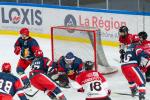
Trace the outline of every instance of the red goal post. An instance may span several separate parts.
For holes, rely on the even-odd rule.
[[[96,71],[100,71],[103,74],[108,74],[113,73],[117,71],[117,69],[110,67],[110,66],[107,61],[105,56],[104,53],[102,46],[99,42],[100,34],[97,33],[100,33],[100,29],[94,27],[90,27],[72,26],[74,27],[68,26],[54,26],[52,27],[51,28],[51,48],[52,60],[54,61],[59,59],[59,57],[65,55],[66,53],[71,51],[72,52],[78,57],[82,59],[83,61],[84,62],[88,60],[89,60],[93,61],[95,65],[95,69]],[[104,61],[101,61],[102,60]]]

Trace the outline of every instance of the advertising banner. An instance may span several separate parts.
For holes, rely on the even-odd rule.
[[[17,31],[22,27],[27,27],[33,32],[48,34],[50,33],[50,27],[53,26],[61,25],[68,26],[77,26],[96,27],[100,29],[101,31],[101,35],[103,40],[114,41],[118,41],[118,30],[120,26],[125,25],[129,28],[129,33],[137,33],[144,30],[148,33],[150,33],[150,28],[148,27],[150,23],[150,16],[144,16],[139,14],[128,12],[124,13],[120,11],[116,12],[111,12],[99,10],[77,9],[64,8],[62,7],[61,9],[56,7],[54,8],[50,6],[46,6],[46,8],[44,5],[39,7],[34,6],[22,5],[0,5],[0,29],[3,30],[13,30]]]

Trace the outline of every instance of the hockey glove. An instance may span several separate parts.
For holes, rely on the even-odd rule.
[[[16,46],[14,52],[16,55],[19,55],[21,50],[20,46]]]
[[[121,61],[119,62],[124,62],[124,57],[125,51],[122,49],[121,48],[119,52],[120,54],[120,59]]]
[[[141,67],[140,65],[140,69],[143,73],[147,72],[147,68],[145,67]]]
[[[120,49],[119,52],[121,54],[125,54],[125,51],[122,49]]]

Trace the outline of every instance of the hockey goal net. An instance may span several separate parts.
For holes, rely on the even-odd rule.
[[[94,62],[95,66],[95,70],[96,70],[102,73],[103,74],[108,74],[112,73],[117,72],[117,69],[114,68],[109,65],[106,59],[101,43],[100,30],[96,28],[92,27],[83,27],[77,26],[73,27],[59,26],[53,26],[55,27],[51,27],[51,42],[52,60],[56,61],[60,58],[59,57],[66,55],[66,53],[71,52],[76,56],[82,59],[83,61],[84,62],[89,60]]]

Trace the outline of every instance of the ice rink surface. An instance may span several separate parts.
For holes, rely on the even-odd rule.
[[[111,65],[114,67],[118,68],[118,72],[113,74],[107,75],[105,75],[105,76],[108,81],[109,86],[112,92],[111,95],[112,100],[138,100],[138,97],[134,97],[134,98],[130,96],[126,95],[120,95],[115,93],[125,93],[130,94],[130,90],[129,90],[127,81],[126,80],[121,72],[120,68],[119,57],[118,48],[111,47],[107,47],[105,46],[104,48],[105,54],[110,65]],[[10,62],[12,66],[12,70],[13,74],[17,75],[15,70],[17,65],[17,62],[19,58],[19,56],[17,56],[13,53],[14,47],[13,47],[15,42],[18,37],[14,36],[0,35],[0,64],[1,66],[3,62]],[[67,98],[67,100],[85,100],[85,95],[84,93],[80,93],[76,92],[76,90],[72,88],[68,89],[62,89],[64,92]],[[40,46],[43,51],[45,56],[50,57],[51,54],[50,49],[50,40],[46,39],[36,38],[36,39],[39,43]],[[28,98],[31,100],[50,100],[43,92],[39,92],[32,98]],[[146,96],[146,100],[150,100],[150,83],[147,83],[146,85],[146,89],[147,93]],[[15,95],[14,100],[19,100],[17,96],[16,97]],[[26,73],[28,73],[28,68]],[[60,44],[63,45],[63,43]]]

